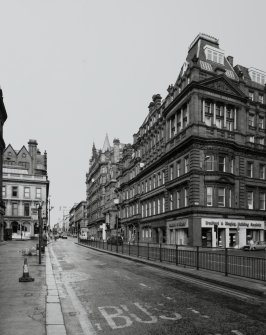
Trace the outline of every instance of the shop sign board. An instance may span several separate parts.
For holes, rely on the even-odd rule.
[[[186,218],[187,219],[171,220],[167,221],[167,228],[170,229],[179,229],[188,228],[188,219]]]
[[[251,220],[231,219],[218,219],[206,218],[202,218],[201,221],[201,227],[206,228],[211,228],[217,226],[219,227],[217,228],[226,228],[245,229],[264,229],[265,225],[264,221],[255,220]]]

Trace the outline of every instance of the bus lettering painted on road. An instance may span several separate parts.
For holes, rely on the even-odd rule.
[[[129,327],[133,324],[134,321],[139,323],[152,324],[157,323],[159,318],[163,320],[176,321],[181,319],[183,317],[178,313],[173,313],[173,316],[169,316],[161,315],[157,317],[151,314],[146,308],[142,306],[138,303],[134,303],[132,304],[139,309],[143,316],[141,317],[130,311],[126,305],[116,306],[103,306],[98,308],[102,315],[105,319],[110,327],[113,329],[119,329]]]

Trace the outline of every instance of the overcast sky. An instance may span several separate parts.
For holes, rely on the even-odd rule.
[[[139,128],[148,112],[148,105],[153,94],[159,93],[165,98],[167,86],[175,82],[188,51],[188,47],[199,32],[206,33],[219,39],[221,47],[227,55],[234,55],[234,63],[249,67],[254,67],[266,71],[266,61],[265,22],[266,4],[265,0],[239,1],[192,0],[188,1],[167,0],[0,0],[0,82],[3,92],[8,118],[4,126],[4,138],[6,145],[11,144],[16,149],[26,146],[29,139],[37,139],[42,154],[46,149],[48,157],[48,172],[50,183],[51,204],[56,208],[51,212],[52,226],[63,216],[58,207],[66,206],[68,208],[86,198],[85,174],[88,170],[93,140],[99,150],[102,146],[107,132],[111,143],[116,136],[123,143],[132,143],[132,136]]]

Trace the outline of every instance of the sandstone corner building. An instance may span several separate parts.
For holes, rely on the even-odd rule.
[[[227,56],[216,38],[200,33],[189,46],[188,54],[175,83],[168,87],[166,96],[163,100],[159,94],[154,95],[150,104],[148,114],[137,133],[133,135],[133,146],[125,146],[116,179],[120,201],[119,206],[119,214],[121,222],[121,232],[126,240],[134,239],[140,242],[149,242],[214,247],[241,247],[251,240],[258,241],[265,240],[266,168],[265,124],[266,112],[266,73],[253,67],[247,67],[234,64],[233,56]]]

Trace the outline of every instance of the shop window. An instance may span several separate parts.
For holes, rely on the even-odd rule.
[[[251,162],[247,162],[247,176],[251,178],[253,178],[253,176],[254,164]]]
[[[247,194],[247,201],[248,209],[253,209],[254,205],[253,200],[253,193],[252,191],[248,191]]]
[[[259,195],[259,209],[261,210],[265,210],[265,198],[266,200],[265,194],[266,196],[265,192],[260,192]]]
[[[16,186],[12,186],[12,197],[17,197],[18,195],[18,187]]]
[[[213,187],[208,187],[206,188],[207,198],[206,196],[207,202],[207,206],[213,206]]]
[[[218,206],[221,207],[225,207],[225,188],[218,188]]]

